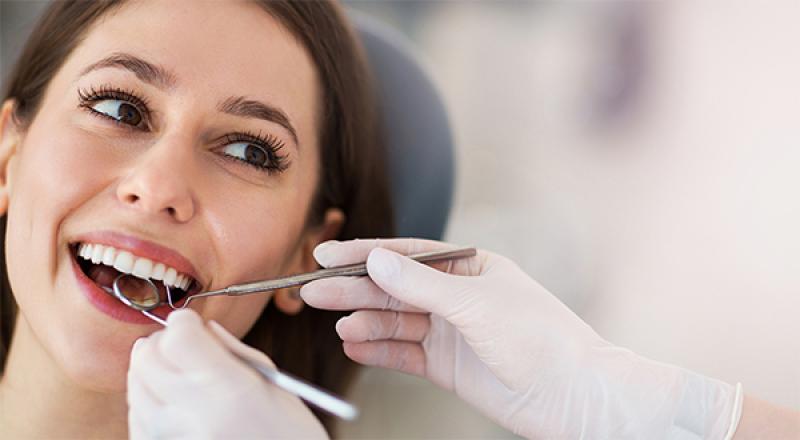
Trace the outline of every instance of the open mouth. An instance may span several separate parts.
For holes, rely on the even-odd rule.
[[[190,295],[197,293],[202,289],[199,283],[189,275],[180,272],[166,264],[135,255],[128,251],[115,248],[111,246],[92,243],[73,243],[70,248],[77,263],[84,274],[102,289],[109,292],[115,279],[121,274],[129,274],[136,277],[152,281],[158,290],[161,302],[166,304],[167,298],[165,286],[169,286],[173,304],[178,304]]]

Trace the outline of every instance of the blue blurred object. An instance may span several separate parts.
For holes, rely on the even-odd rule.
[[[349,15],[362,39],[376,81],[388,142],[388,156],[395,213],[396,233],[401,237],[442,238],[450,211],[454,184],[454,161],[453,140],[443,101],[413,55],[407,39],[378,20],[351,10]]]

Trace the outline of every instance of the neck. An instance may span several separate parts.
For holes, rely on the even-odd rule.
[[[109,393],[84,388],[64,375],[57,362],[42,346],[22,315],[18,316],[4,374],[0,380],[0,438],[127,438],[127,406],[124,392]]]

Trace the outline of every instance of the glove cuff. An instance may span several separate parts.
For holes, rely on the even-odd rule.
[[[684,383],[681,394],[675,409],[675,414],[668,438],[682,439],[687,438],[729,440],[738,425],[738,420],[741,413],[741,385],[733,386],[727,383],[686,370],[681,369]]]
[[[593,398],[602,402],[596,417],[589,418],[589,430],[606,433],[611,438],[648,438],[728,440],[736,428],[741,408],[741,390],[727,383],[681,368],[644,358],[628,350],[617,347],[607,347],[594,351],[593,362],[594,366],[593,373],[588,378],[588,389],[592,390]]]
[[[743,406],[743,398],[744,398],[742,385],[740,382],[736,384],[735,390],[734,407],[731,416],[730,425],[726,434],[723,440],[732,440],[733,437],[738,427],[741,418]]]

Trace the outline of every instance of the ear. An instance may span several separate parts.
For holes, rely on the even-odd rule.
[[[12,98],[4,102],[0,111],[0,215],[4,215],[7,213],[11,188],[12,174],[11,170],[17,150],[21,138],[19,129],[14,114],[16,103]]]
[[[318,244],[336,238],[345,222],[345,214],[337,208],[329,208],[326,212],[322,224],[308,230],[304,233],[298,248],[289,267],[292,273],[297,273],[313,271],[319,267],[313,256],[313,251]],[[288,288],[278,290],[272,298],[277,308],[288,315],[297,315],[305,305],[299,295],[299,288]]]

